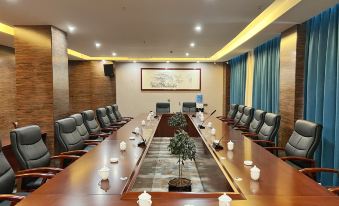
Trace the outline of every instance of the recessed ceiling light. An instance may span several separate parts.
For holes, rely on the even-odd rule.
[[[184,54],[187,56],[189,56],[189,53],[187,52]]]
[[[190,45],[190,47],[193,47],[191,48],[195,47],[195,43],[193,42],[191,42]]]
[[[73,33],[76,29],[77,28],[71,25],[68,26],[68,31],[71,33]]]
[[[95,44],[96,48],[100,48],[101,47],[101,43],[96,42]]]
[[[133,63],[134,63],[138,62],[134,60]]]
[[[195,62],[198,63],[200,63],[200,61]]]
[[[166,63],[170,63],[170,61],[166,61]]]
[[[195,26],[194,30],[197,32],[201,32],[202,31],[202,27],[200,25],[196,25],[198,26]]]
[[[112,55],[113,56],[117,56],[117,53],[113,52]]]

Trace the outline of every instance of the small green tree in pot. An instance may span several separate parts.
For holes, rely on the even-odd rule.
[[[191,191],[191,180],[187,179],[188,178],[183,178],[182,172],[185,160],[195,160],[196,151],[196,147],[194,142],[184,130],[181,129],[176,132],[174,137],[170,140],[170,144],[168,146],[169,151],[174,155],[178,156],[178,164],[179,172],[178,177],[173,179],[169,181],[169,191]]]
[[[168,120],[168,125],[176,129],[185,129],[183,128],[187,127],[187,122],[185,117],[183,113],[182,113],[179,112],[175,114],[171,116]]]

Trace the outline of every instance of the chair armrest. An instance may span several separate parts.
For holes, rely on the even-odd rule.
[[[281,147],[263,147],[266,149],[270,151],[285,151],[285,148]]]
[[[97,134],[91,133],[90,136],[91,138],[96,137],[96,138],[101,137],[104,139],[108,137],[109,137],[110,134],[105,134],[107,133],[102,134],[104,133]]]
[[[85,143],[101,143],[102,141],[103,140],[94,139],[92,140],[84,140]]]
[[[102,128],[101,131],[106,132],[112,132],[117,130],[113,128],[112,128]]]
[[[59,155],[76,155],[81,156],[87,153],[89,151],[83,150],[75,150],[71,151],[63,152]]]
[[[12,202],[11,206],[15,205],[16,204],[21,201],[21,200],[25,198],[25,196],[21,196],[10,194],[1,194],[0,197],[0,201],[8,201]]]
[[[292,161],[290,160],[294,161],[293,160],[297,161],[301,161],[309,163],[312,166],[310,167],[315,167],[315,161],[312,159],[301,157],[293,156],[290,156],[286,157],[281,157],[280,159],[284,161]]]
[[[55,175],[56,174],[46,173],[24,173],[20,174],[16,174],[15,176],[17,179],[29,177],[34,178],[39,178],[50,179],[54,177]]]
[[[258,143],[267,143],[273,145],[275,145],[275,143],[271,141],[267,140],[252,140],[253,142]]]
[[[258,137],[258,134],[249,132],[246,132],[241,134],[247,137],[254,138]]]
[[[331,187],[327,189],[329,190],[329,191],[334,193],[338,195],[339,195],[339,187]]]
[[[49,173],[56,174],[64,170],[60,168],[50,167],[38,167],[40,168],[35,168],[23,170],[17,172],[17,175],[23,174],[36,173]]]
[[[101,143],[99,142],[91,142],[85,141],[84,144],[87,145],[97,145]]]
[[[324,172],[335,173],[339,174],[339,170],[330,168],[317,168],[313,167],[315,168],[308,168],[300,169],[299,171],[308,176],[314,179],[316,179],[316,178],[315,174],[320,172]]]

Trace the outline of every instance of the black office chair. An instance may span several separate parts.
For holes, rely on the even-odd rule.
[[[65,160],[69,161],[73,161],[79,158],[79,156],[64,154],[56,156],[51,156],[45,144],[42,139],[40,127],[36,125],[33,125],[15,129],[10,132],[10,136],[12,149],[19,164],[21,169],[31,169],[31,171],[36,171],[40,172],[57,174],[59,172],[63,170],[59,168],[50,167],[52,160],[58,160],[61,168],[63,168]],[[35,189],[39,187],[42,183],[43,179],[39,178],[37,179],[24,179],[22,187],[26,189]]]
[[[280,126],[280,122],[281,116],[277,114],[271,113],[266,113],[263,124],[258,132],[249,132],[241,133],[245,136],[252,138],[252,142],[253,141],[263,146],[270,146],[275,145],[275,139],[277,135]]]
[[[44,173],[38,171],[26,170],[19,171],[18,174],[15,174],[9,163],[6,158],[2,150],[2,145],[0,140],[0,205],[3,206],[11,206],[16,204],[26,197],[24,196],[28,194],[26,193],[20,193],[21,189],[19,185],[18,184],[16,189],[15,187],[15,183],[16,179],[20,180],[23,178],[41,178],[46,179],[46,180],[51,178],[54,177],[54,174],[50,174]]]
[[[92,110],[88,110],[81,112],[81,113],[85,125],[91,136],[92,135],[99,134],[106,137],[110,135],[110,133],[111,133],[117,130],[116,128],[101,128],[96,119],[95,118],[94,111]]]
[[[127,121],[127,122],[132,120],[134,118],[132,117],[123,117],[120,112],[118,108],[118,105],[117,104],[113,104],[112,106],[113,112],[115,116],[118,121]]]
[[[86,127],[83,121],[83,118],[81,114],[74,114],[70,116],[70,118],[74,118],[76,123],[76,128],[78,132],[84,141],[88,141],[90,140],[95,142],[96,141],[100,142],[101,141],[109,135],[105,134],[103,135],[97,134],[89,134],[89,132]]]
[[[285,147],[265,147],[270,151],[274,152],[275,151],[281,151],[285,152],[285,155],[279,155],[283,161],[287,161],[294,167],[299,169],[309,167],[315,167],[315,162],[313,158],[314,153],[319,143],[321,138],[322,126],[313,122],[308,121],[304,120],[297,120],[295,124],[294,130]]]
[[[241,118],[244,112],[244,110],[246,106],[242,105],[239,105],[237,111],[236,115],[235,115],[234,119],[229,119],[224,121],[229,125],[234,125],[234,123],[238,122]]]
[[[94,146],[98,144],[98,142],[89,141],[85,140],[82,138],[77,130],[76,126],[76,122],[74,118],[64,118],[66,119],[57,120],[55,123],[55,132],[57,141],[60,149],[63,153],[62,154],[66,152],[69,154],[75,154],[82,155],[86,153],[90,150],[93,149]]]
[[[160,102],[156,103],[156,113],[157,115],[160,114],[170,113],[170,103],[166,102]]]
[[[114,125],[112,125],[108,116],[105,108],[100,108],[96,109],[96,115],[101,128],[113,128],[117,129],[121,127],[120,126]]]
[[[231,104],[230,107],[228,114],[226,116],[222,116],[216,117],[222,121],[227,121],[232,120],[234,119],[236,115],[238,110],[238,106],[240,105],[237,104]]]
[[[237,129],[242,131],[245,132],[253,133],[257,133],[259,132],[261,128],[264,123],[266,112],[262,110],[255,110],[254,113],[253,118],[249,126],[250,127],[245,127],[237,125]]]
[[[316,173],[329,173],[336,174],[337,178],[339,177],[339,171],[338,169],[326,168],[306,168],[299,170],[299,171],[316,181],[317,181]],[[326,186],[326,187],[329,191],[334,193],[335,194],[339,196],[339,187],[337,186]]]
[[[187,113],[195,113],[196,111],[196,102],[183,102],[182,107],[182,112]]]
[[[121,127],[127,123],[126,121],[121,121],[119,122],[116,118],[113,112],[113,110],[112,106],[106,106],[105,109],[106,109],[106,113],[110,121],[111,125],[113,125]]]
[[[234,127],[248,128],[253,118],[254,110],[254,108],[250,107],[245,107],[244,110],[244,112],[242,116],[239,120],[239,121],[234,123]]]

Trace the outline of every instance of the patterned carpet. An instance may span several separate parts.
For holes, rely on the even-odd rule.
[[[178,171],[177,158],[170,154],[167,147],[171,138],[168,137],[154,137],[141,167],[139,174],[131,191],[137,192],[141,192],[145,190],[151,192],[168,192],[168,181],[173,178],[177,177]],[[194,138],[197,150],[196,161],[186,161],[183,170],[183,176],[191,180],[192,182],[192,192],[219,192],[230,191],[226,179],[211,155],[200,138]]]

